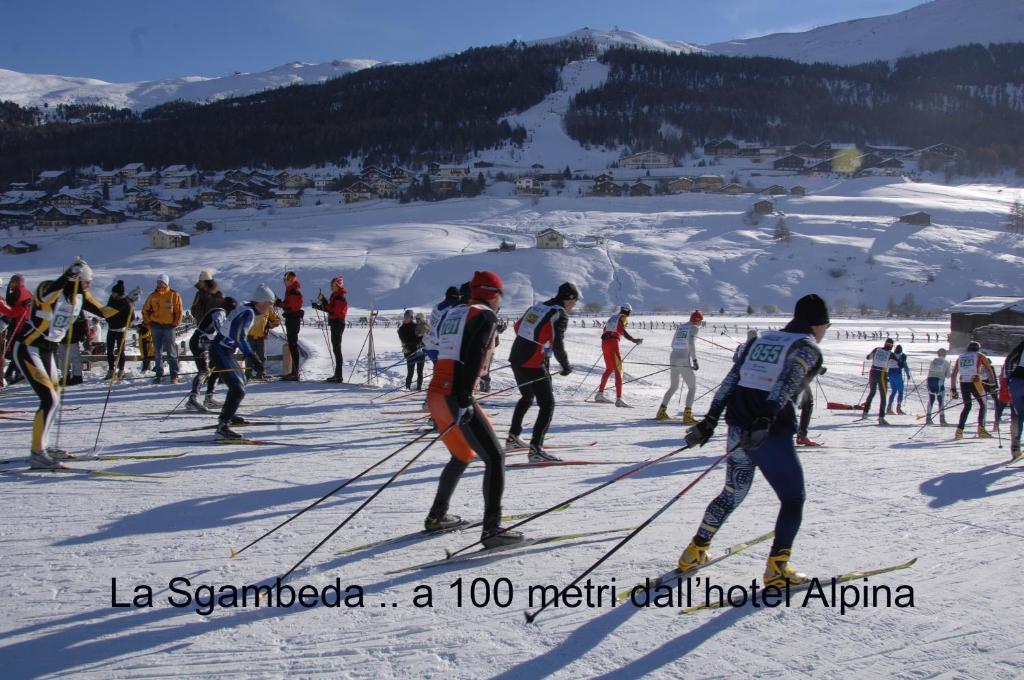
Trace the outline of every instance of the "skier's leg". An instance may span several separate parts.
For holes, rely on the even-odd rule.
[[[798,436],[806,438],[809,430],[809,426],[813,412],[813,408],[814,402],[810,387],[809,385],[802,393],[801,397],[800,406],[801,411],[798,429]]]
[[[662,406],[667,408],[679,385],[682,364],[676,361],[676,354],[673,352],[670,356],[670,381],[669,386],[662,400]]]
[[[964,430],[967,420],[972,409],[973,403],[974,387],[972,382],[960,382],[960,388],[962,399],[962,408],[959,419],[958,430]]]
[[[1011,406],[1011,449],[1020,449],[1020,444],[1022,433],[1022,427],[1024,427],[1024,379],[1011,379],[1010,384]]]
[[[685,408],[692,409],[695,398],[696,382],[695,374],[692,368],[687,365],[682,368],[681,374],[687,390],[685,401]]]
[[[539,411],[532,433],[531,444],[536,448],[542,448],[546,434],[552,420],[555,407],[555,398],[553,392],[552,382],[548,377],[534,384]]]
[[[606,388],[608,380],[612,373],[616,368],[617,347],[609,341],[602,341],[602,353],[605,365],[605,368],[600,381],[598,391],[603,392]]]
[[[219,417],[219,423],[224,424],[230,424],[231,419],[235,416],[245,394],[244,382],[238,366],[233,357],[226,351],[215,346],[210,349],[210,357],[215,368],[222,371],[223,381],[228,389]]]
[[[618,347],[618,343],[616,343],[614,353],[614,372],[616,395],[617,398],[621,398],[622,394],[623,378],[623,368],[622,359]]]
[[[18,369],[29,383],[39,399],[39,407],[34,417],[32,433],[31,451],[37,453],[45,453],[49,438],[49,432],[59,408],[59,394],[56,387],[58,380],[52,353],[49,349],[25,345],[20,342],[15,342],[12,355]]]
[[[516,383],[520,385],[519,389],[521,396],[514,409],[509,434],[517,437],[521,434],[525,415],[534,402],[536,383],[525,384],[537,376],[538,371],[513,365],[512,368]]]
[[[428,392],[427,401],[429,410],[439,432],[445,433],[443,441],[451,454],[451,458],[441,473],[437,490],[428,517],[442,519],[449,506],[451,498],[466,468],[475,455],[472,447],[465,434],[465,426],[452,427],[458,408],[453,398],[437,392]]]
[[[193,378],[190,393],[192,397],[198,397],[202,383],[206,377],[208,369],[205,354],[199,346],[197,335],[193,335],[189,340],[189,348],[194,358],[196,367],[196,374]]]
[[[791,548],[800,527],[805,496],[803,471],[791,435],[783,433],[769,435],[763,445],[749,454],[765,478],[770,483],[780,502],[780,507],[776,522],[774,543],[771,551],[774,555],[778,550]]]
[[[472,419],[464,428],[467,440],[472,448],[485,464],[482,486],[484,500],[483,527],[484,532],[498,528],[500,524],[505,477],[505,458],[503,449],[495,433],[489,417],[484,410],[477,405]]]
[[[700,546],[707,546],[732,512],[741,504],[749,491],[755,476],[755,465],[744,449],[737,447],[741,431],[738,427],[730,426],[727,440],[729,449],[734,449],[727,462],[725,483],[721,492],[706,508],[702,522],[694,538],[694,542]]]

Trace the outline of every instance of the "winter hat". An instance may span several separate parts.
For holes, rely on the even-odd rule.
[[[903,351],[902,345],[896,345],[894,349],[895,353],[902,353]]]
[[[460,291],[458,287],[454,286],[449,286],[446,291],[445,296],[445,300],[456,301],[460,298]]]
[[[257,287],[251,299],[252,302],[275,302],[276,297],[272,290],[264,284],[257,285]]]
[[[495,273],[488,271],[476,271],[470,283],[470,290],[472,297],[476,299],[487,300],[493,299],[503,294],[503,283],[500,277]]]
[[[981,349],[980,343],[976,341],[970,341],[966,347],[967,351],[980,351]]]
[[[756,329],[749,329],[747,332],[747,337],[748,341],[756,339],[758,332]]]
[[[424,322],[426,321],[426,317],[424,313],[423,312],[420,312],[416,313],[415,318],[417,322]]]
[[[886,338],[886,339],[883,344],[886,347],[891,347],[894,343],[893,339],[891,338]]]
[[[412,309],[407,309],[404,311],[403,318],[406,319],[413,319],[414,317],[414,313]]]
[[[624,314],[628,315],[632,313],[632,308],[629,303],[625,303],[620,306],[620,312]]]
[[[339,274],[338,276],[334,277],[331,281],[332,286],[336,284],[339,288],[344,286],[344,280],[343,275]]]
[[[169,278],[167,274],[160,274],[157,278],[157,283],[162,283],[168,286],[169,288]]]
[[[558,299],[565,300],[579,300],[581,296],[580,292],[577,286],[570,282],[564,282],[559,286],[557,294]]]
[[[794,319],[806,322],[808,325],[812,326],[828,324],[830,320],[826,303],[821,297],[815,294],[809,294],[799,299],[796,304],[794,312]]]
[[[237,308],[237,302],[234,298],[230,297],[225,297],[222,303],[221,307],[224,309],[225,313],[229,314]]]
[[[695,310],[690,316],[690,322],[696,324],[700,324],[703,320],[703,315],[699,310]]]
[[[19,273],[12,275],[9,285],[19,284],[17,285],[24,285],[24,276]]]
[[[125,284],[123,280],[118,280],[114,285],[111,290],[112,293],[120,296],[124,296],[125,292]]]
[[[213,273],[209,270],[202,270],[199,274],[198,278],[198,282],[211,281],[213,280]]]
[[[947,354],[947,350],[944,348],[939,348],[937,351],[937,355],[940,357],[945,357]]]
[[[470,284],[471,282],[467,281],[460,285],[459,290],[459,297],[454,301],[464,304],[468,302],[471,296],[471,289]]]

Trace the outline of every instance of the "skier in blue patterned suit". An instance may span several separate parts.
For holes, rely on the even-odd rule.
[[[227,385],[228,392],[219,416],[216,436],[218,440],[240,440],[242,436],[230,429],[229,425],[236,421],[236,413],[245,394],[243,370],[238,364],[234,356],[236,350],[240,351],[253,362],[253,366],[257,375],[264,371],[261,358],[257,357],[247,339],[247,334],[257,315],[268,313],[276,298],[272,290],[264,285],[259,285],[250,301],[236,307],[226,318],[210,344],[211,365],[221,374],[221,381]]]
[[[728,426],[728,449],[731,453],[727,466],[725,485],[721,493],[708,505],[698,531],[679,558],[678,569],[684,573],[708,561],[711,540],[734,509],[740,505],[751,487],[756,468],[761,470],[779,499],[780,507],[776,521],[774,541],[762,581],[766,587],[805,582],[807,577],[789,566],[791,549],[800,526],[805,497],[803,472],[794,444],[797,422],[794,403],[821,369],[823,358],[818,345],[830,324],[826,302],[812,293],[797,301],[792,321],[781,331],[763,331],[743,346],[717,393],[705,418],[687,432],[686,441],[689,446],[704,445],[713,433],[723,408]]]

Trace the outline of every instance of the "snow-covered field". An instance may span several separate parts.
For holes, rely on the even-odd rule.
[[[917,566],[870,582],[913,587],[913,608],[857,607],[843,613],[815,602],[805,609],[733,609],[682,617],[676,608],[637,608],[630,605],[549,609],[531,626],[523,621],[529,585],[563,585],[614,544],[620,533],[523,549],[515,554],[392,577],[384,572],[437,558],[476,539],[474,532],[341,556],[342,548],[419,529],[447,454],[435,445],[291,577],[292,584],[363,586],[364,608],[217,609],[207,616],[167,604],[169,579],[184,575],[195,585],[253,584],[285,572],[421,447],[405,452],[232,561],[228,550],[240,547],[411,439],[405,419],[418,416],[419,399],[370,403],[399,378],[392,369],[377,389],[317,383],[331,368],[322,338],[315,328],[304,329],[306,382],[252,385],[244,412],[285,418],[280,425],[248,429],[249,435],[281,442],[281,446],[214,446],[209,431],[184,431],[212,421],[205,416],[163,416],[188,390],[133,381],[115,386],[99,441],[108,455],[189,451],[178,459],[78,464],[87,467],[164,476],[157,480],[0,474],[4,500],[0,536],[0,576],[7,592],[0,618],[0,653],[6,678],[73,675],[86,677],[239,676],[274,677],[584,677],[804,675],[823,677],[1008,677],[1020,674],[1024,661],[1016,633],[1024,587],[1020,583],[1019,469],[1001,467],[1009,455],[995,440],[952,442],[952,428],[931,427],[915,435],[923,410],[916,392],[889,429],[855,421],[851,412],[827,412],[824,400],[857,403],[862,392],[861,360],[875,342],[845,339],[846,329],[899,333],[917,378],[939,344],[923,340],[947,330],[946,322],[894,320],[885,323],[837,321],[823,345],[829,372],[820,381],[811,433],[828,447],[802,451],[808,499],[793,562],[813,574],[873,568],[917,557]],[[599,355],[599,330],[573,325],[567,335],[576,373],[555,381],[559,403],[548,444],[600,443],[564,456],[616,464],[508,471],[505,513],[543,509],[681,445],[682,426],[652,420],[667,381],[663,372],[625,386],[632,410],[585,402],[598,377],[586,371]],[[683,453],[524,527],[530,536],[634,527],[724,453],[722,430],[706,448]],[[590,576],[594,583],[624,587],[672,566],[723,481],[720,468]],[[699,348],[699,394],[718,384],[748,321],[710,316]],[[106,392],[95,371],[85,385],[69,390],[60,443],[90,449]],[[777,505],[769,486],[760,479],[713,545],[718,550],[772,529]],[[628,356],[626,374],[640,378],[667,360],[670,330],[636,329],[646,341]],[[717,585],[747,584],[762,572],[764,543],[705,572]],[[476,579],[510,579],[512,605],[472,607],[467,590]],[[472,467],[454,497],[453,511],[469,518],[479,517],[481,469]],[[1,420],[5,454],[18,457],[28,449],[28,422]],[[123,602],[139,584],[153,586],[153,608],[112,608],[112,578]],[[399,358],[394,327],[374,334],[381,367]],[[514,399],[505,394],[487,402],[498,431],[504,437]],[[345,356],[352,362],[366,334],[355,326],[345,335]],[[4,409],[32,408],[33,400],[17,389],[0,400]],[[413,606],[420,584],[433,588],[433,607]],[[495,371],[495,388],[513,385],[509,370]],[[458,608],[452,583],[461,577],[466,601]],[[509,342],[504,343],[494,366],[502,364]]]

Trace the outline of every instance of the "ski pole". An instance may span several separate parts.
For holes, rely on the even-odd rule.
[[[499,395],[524,386],[545,380],[550,380],[550,374],[533,379],[480,396],[475,400],[478,402],[485,400],[491,397]],[[428,413],[424,415],[414,419],[410,422],[414,422],[431,418],[431,414]]]
[[[717,459],[698,476],[687,484],[674,496],[664,504],[641,524],[635,528],[631,532],[585,570],[568,585],[561,590],[555,598],[544,602],[542,606],[532,612],[528,611],[524,613],[527,623],[533,623],[538,615],[543,611],[553,602],[557,602],[564,592],[581,581],[665,512],[722,462],[731,455],[732,448]],[[738,442],[733,448],[739,446]]]
[[[277,580],[281,583],[339,531],[366,507],[435,443],[443,438],[450,431],[459,425],[456,420],[411,458],[372,494],[352,512],[336,527],[294,565]]]
[[[597,364],[603,356],[599,354],[597,358],[591,367],[583,377],[580,382],[570,396],[573,399],[582,387],[585,381],[593,371]]]
[[[60,383],[59,400],[55,437],[57,446],[59,446],[61,425],[64,403],[64,394],[67,384],[70,367],[71,348],[73,332],[73,327],[75,320],[68,319],[68,325],[65,331],[66,337],[63,369]],[[72,305],[76,305],[79,292],[79,280],[76,275],[73,285]]]
[[[627,380],[624,380],[622,384],[624,385],[651,377],[658,374],[663,373],[671,369],[671,367],[667,367],[642,376],[631,378]],[[588,396],[585,401],[590,399],[597,391],[596,387]]]
[[[567,501],[563,501],[546,509],[532,515],[510,526],[505,530],[512,530],[552,512],[559,508],[583,498],[627,477],[690,448],[688,444],[668,452],[659,457],[642,462],[635,467],[613,478],[575,496]],[[447,551],[446,559],[450,559],[482,543],[481,539],[454,551]]]
[[[291,516],[240,549],[231,549],[231,558],[235,558],[246,550],[321,503],[400,453],[416,443],[432,432],[427,431],[419,435],[392,453],[387,455],[358,474],[344,482],[301,510]]]
[[[126,338],[126,329],[122,334],[122,339],[119,345],[117,355],[114,364],[111,368],[111,376],[105,398],[100,420],[97,429],[92,455],[96,456],[100,435],[105,418],[105,414],[108,406],[116,373],[113,366],[120,366],[120,361],[122,356]],[[110,331],[108,325],[107,339],[110,340]]]
[[[634,342],[632,347],[627,351],[625,355],[616,359],[618,370],[622,371],[622,366],[631,353],[640,343]],[[585,401],[589,400],[598,390],[600,384],[592,390],[584,400]],[[626,384],[627,380],[622,383]]]
[[[732,353],[736,350],[732,349],[726,347],[707,339],[700,335],[696,335],[697,339],[701,340],[710,344],[716,347]]]
[[[913,439],[925,429],[931,423],[927,421],[915,431],[908,439],[908,441]],[[936,411],[935,415],[937,416],[947,410],[963,403],[962,401],[958,403],[955,402],[948,404],[940,410]],[[916,417],[919,419],[928,415],[927,412],[925,415]]]
[[[373,323],[372,318],[368,327],[368,331],[355,360],[353,366],[348,379],[348,381],[350,384],[356,370],[359,359],[361,358],[367,342],[369,339]]]

